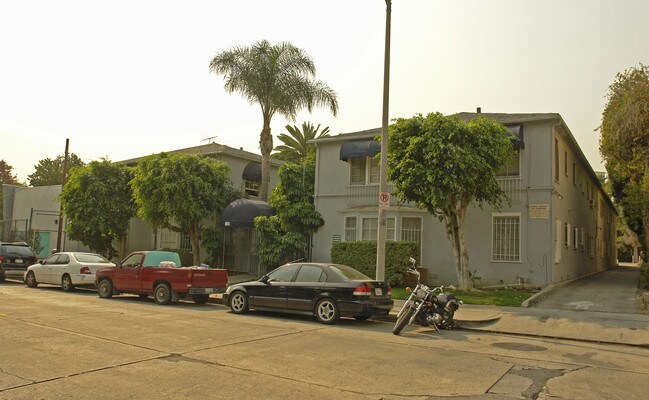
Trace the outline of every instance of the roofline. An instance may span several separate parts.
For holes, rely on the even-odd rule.
[[[374,128],[361,131],[345,133],[342,133],[334,136],[330,136],[309,140],[308,143],[318,144],[319,143],[326,142],[347,141],[355,139],[360,139],[373,138],[381,134],[381,128]]]
[[[129,165],[130,164],[135,164],[150,155],[163,153],[174,154],[197,154],[207,156],[224,154],[234,156],[252,161],[261,162],[262,156],[258,154],[246,151],[247,150],[233,148],[229,146],[216,143],[212,143],[208,144],[186,148],[160,152],[156,153],[152,153],[148,155],[125,160],[119,161],[117,162]],[[284,162],[280,160],[271,158],[270,164],[280,167]],[[215,147],[213,151],[199,152],[192,152],[192,150],[205,149],[209,149],[209,147]]]

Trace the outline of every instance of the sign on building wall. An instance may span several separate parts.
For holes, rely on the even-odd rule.
[[[528,207],[528,215],[530,219],[548,219],[550,216],[549,208],[549,204],[530,204]]]

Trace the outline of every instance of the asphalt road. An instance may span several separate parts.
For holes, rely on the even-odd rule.
[[[109,300],[99,299],[94,291],[63,292],[60,288],[48,287],[29,289],[18,283],[0,283],[0,399],[261,399],[486,399],[490,400],[532,398],[644,399],[649,391],[649,349],[466,331],[446,331],[440,334],[430,329],[407,327],[401,336],[391,335],[392,325],[386,322],[343,320],[336,326],[321,325],[311,318],[261,313],[234,316],[226,307],[215,304],[197,305],[187,301],[165,307],[134,296],[119,296]]]

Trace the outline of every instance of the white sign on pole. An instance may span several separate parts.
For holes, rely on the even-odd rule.
[[[386,210],[389,208],[390,204],[390,194],[387,192],[381,192],[379,195],[379,209]]]

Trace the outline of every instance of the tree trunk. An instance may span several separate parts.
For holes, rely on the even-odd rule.
[[[450,240],[453,248],[456,261],[456,269],[459,289],[467,291],[473,289],[473,284],[470,278],[469,259],[468,253],[465,240],[465,219],[467,208],[466,206],[459,209],[446,210],[443,212],[445,219],[448,240]]]
[[[198,238],[198,228],[192,225],[189,229],[189,234],[190,240],[193,256],[193,265],[198,266],[200,265],[200,246]]]
[[[125,258],[126,254],[126,244],[127,234],[123,234],[120,239],[119,252],[118,259],[121,260]]]
[[[260,148],[262,157],[261,170],[260,192],[259,196],[261,200],[268,201],[269,171],[270,173],[270,155],[273,148],[273,140],[270,125],[270,116],[264,115],[264,125],[260,135]]]

